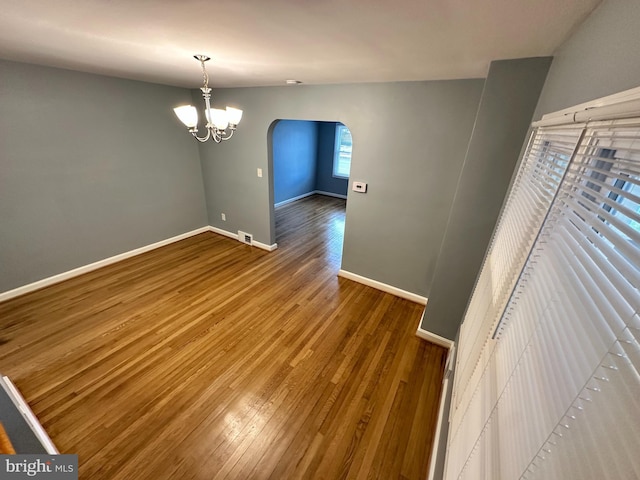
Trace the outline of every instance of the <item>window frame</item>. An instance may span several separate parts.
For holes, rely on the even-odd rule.
[[[332,176],[336,178],[349,180],[350,176],[350,172],[352,157],[352,145],[349,153],[349,166],[348,171],[345,175],[339,168],[341,164],[340,157],[341,153],[346,153],[341,150],[342,145],[342,135],[345,130],[351,135],[349,128],[345,125],[341,123],[336,123],[334,142],[334,152],[332,168]]]

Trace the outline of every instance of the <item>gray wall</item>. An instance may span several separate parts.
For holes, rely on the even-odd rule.
[[[537,107],[535,118],[539,118],[544,114],[552,112],[618,92],[640,86],[640,2],[636,0],[605,0],[580,27],[554,54],[554,59]]]
[[[492,234],[528,128],[551,61],[549,57],[492,62],[485,85],[468,151],[459,181],[454,202],[435,271],[432,288],[421,326],[426,330],[452,340],[459,327]]]
[[[341,195],[347,195],[349,180],[342,178],[333,177],[333,167],[335,144],[336,122],[317,122],[318,128],[318,149],[317,153],[316,190]]]
[[[273,160],[274,198],[275,204],[313,192],[316,184],[316,173],[318,142],[318,133],[317,122],[292,120],[280,120],[273,129]]]
[[[253,234],[255,240],[269,244],[276,242],[273,222],[273,194],[268,143],[268,132],[273,121],[279,118],[343,122],[351,130],[354,144],[350,179],[368,182],[370,190],[365,194],[350,192],[348,196],[342,269],[421,295],[428,295],[437,257],[484,81],[470,80],[374,84],[223,89],[212,92],[215,105],[235,104],[246,112],[233,140],[217,145],[200,145],[210,225],[234,232],[240,229]],[[258,167],[264,170],[265,176],[259,179],[255,173]],[[227,222],[221,222],[221,212],[227,213]]]
[[[640,54],[637,47],[640,43],[640,3],[636,0],[605,0],[565,42],[556,51],[532,119],[539,119],[543,115],[604,96],[640,86]],[[439,332],[448,338],[455,334],[457,319],[466,305],[466,300],[455,302],[455,296],[445,295],[447,284],[450,291],[454,291],[454,286],[459,284],[455,277],[462,261],[467,265],[464,255],[456,254],[453,247],[456,237],[460,238],[465,229],[459,226],[455,235],[449,236],[455,229],[448,230],[442,255],[439,260],[437,273],[422,327],[430,331]],[[464,252],[463,246],[459,246],[458,253]],[[467,191],[462,187],[461,192]]]
[[[201,173],[196,143],[173,115],[171,108],[177,104],[190,102],[190,90],[10,62],[0,62],[0,292],[8,290],[201,227],[207,224]]]

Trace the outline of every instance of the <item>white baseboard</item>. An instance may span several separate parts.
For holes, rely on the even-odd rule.
[[[0,386],[11,400],[26,422],[42,446],[48,454],[54,455],[58,455],[59,451],[53,443],[24,398],[10,379],[6,376],[0,376]]]
[[[343,199],[347,199],[347,195],[338,194],[331,192],[329,192],[317,190],[313,192],[316,194],[332,197]]]
[[[295,201],[303,199],[313,195],[317,192],[313,191],[312,191],[283,201],[282,201],[275,204],[274,205],[275,208],[291,203],[295,202]]]
[[[338,273],[339,276],[374,288],[415,302],[424,305],[427,303],[427,298],[398,288],[381,282],[340,269]]]
[[[441,448],[446,448],[446,445],[440,445],[440,440],[444,419],[444,411],[446,400],[449,378],[445,378],[442,384],[442,390],[439,404],[436,428],[433,439],[434,439],[430,457],[430,462],[427,480],[436,480],[435,475],[438,453]]]
[[[237,240],[239,235],[227,231],[210,226],[207,226],[182,234],[145,246],[126,252],[80,267],[10,290],[5,292],[0,292],[0,302],[61,282],[112,264],[141,254],[170,244],[204,232],[213,232],[233,238]],[[253,245],[263,250],[272,251],[277,248],[277,244],[269,245],[258,242],[253,240]]]
[[[347,199],[347,195],[335,194],[337,193],[315,190],[274,204],[276,208],[308,197],[317,194],[325,196],[334,197],[336,198]]]
[[[210,230],[211,229],[207,226],[186,233],[123,253],[77,268],[25,285],[5,292],[0,293],[0,302],[61,282],[123,260],[158,248]]]
[[[216,227],[210,226],[208,228],[209,231],[237,240],[238,240],[238,236],[237,233],[230,232]]]
[[[433,444],[430,458],[430,462],[427,480],[436,480],[436,470],[438,467],[439,453],[444,450],[444,457],[441,462],[446,463],[446,455],[447,441],[441,437],[443,429],[449,430],[451,411],[452,391],[450,392],[449,386],[453,379],[454,359],[456,352],[456,347],[455,342],[451,342],[447,356],[440,400],[439,404],[437,421]],[[445,415],[445,405],[449,402],[448,416]],[[442,473],[438,470],[438,474]]]
[[[423,339],[446,348],[449,349],[453,346],[454,342],[450,340],[428,331],[423,329],[419,326],[416,332],[416,336]]]
[[[239,240],[238,234],[221,229],[213,226],[209,226],[208,229],[209,231],[237,240]],[[270,245],[266,244],[253,240],[252,245],[258,248],[271,252],[277,249],[277,243]]]

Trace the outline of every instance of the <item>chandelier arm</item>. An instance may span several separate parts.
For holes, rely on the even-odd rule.
[[[208,128],[207,130],[207,135],[204,137],[199,137],[197,134],[197,130],[195,131],[190,130],[191,133],[193,137],[197,140],[202,143],[206,142],[211,136],[211,132]]]
[[[226,140],[230,139],[233,135],[235,131],[235,129],[231,129],[228,133],[225,129],[224,133],[228,134],[225,136],[220,135],[221,139],[222,140]]]

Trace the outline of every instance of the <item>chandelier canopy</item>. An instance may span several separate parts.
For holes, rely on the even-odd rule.
[[[242,110],[228,106],[224,109],[211,108],[210,102],[211,98],[211,89],[208,85],[209,78],[206,71],[205,62],[211,58],[204,55],[194,55],[194,58],[201,62],[203,74],[203,85],[200,89],[202,93],[205,103],[205,113],[207,134],[203,137],[197,136],[198,113],[196,107],[189,105],[184,105],[174,108],[174,112],[183,124],[187,127],[189,132],[200,142],[205,142],[211,138],[217,143],[230,139],[233,135],[242,116]]]

